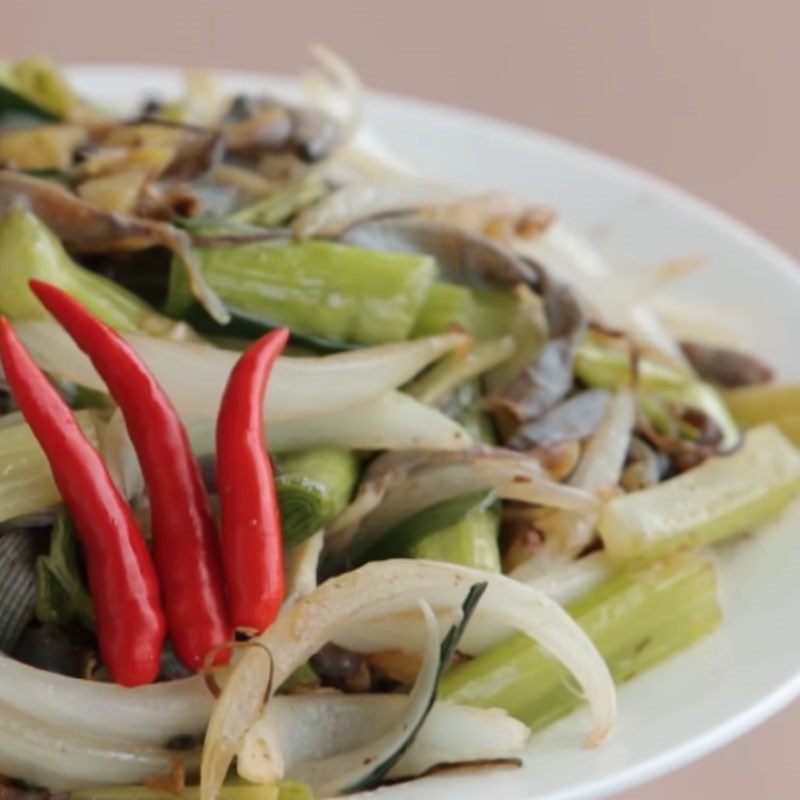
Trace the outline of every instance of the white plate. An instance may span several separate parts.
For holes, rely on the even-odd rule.
[[[655,777],[698,758],[757,725],[800,694],[800,557],[800,509],[796,509],[756,539],[729,546],[721,553],[725,618],[723,629],[696,646],[621,688],[619,723],[610,742],[594,751],[583,746],[588,720],[581,711],[534,738],[522,769],[438,776],[376,792],[388,800],[487,799],[574,800],[605,797]],[[784,378],[800,378],[800,269],[789,257],[723,214],[667,185],[619,163],[534,132],[475,115],[428,104],[374,95],[368,105],[369,123],[401,155],[428,172],[477,188],[501,188],[553,206],[592,239],[613,264],[631,268],[686,254],[709,253],[711,266],[679,287],[685,295],[750,309],[747,333],[756,352],[766,354]],[[161,68],[78,68],[72,72],[87,95],[119,104],[143,95],[175,92],[181,81],[178,72]],[[265,81],[252,75],[228,74],[225,81],[239,90],[264,89]]]

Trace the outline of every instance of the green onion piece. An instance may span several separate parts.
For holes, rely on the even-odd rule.
[[[279,457],[276,484],[283,525],[284,541],[287,547],[297,545],[321,529],[348,505],[359,476],[359,462],[353,453],[342,448],[330,446],[315,448]]]
[[[36,439],[27,424],[21,423],[0,428],[0,522],[19,516],[36,512],[58,504],[61,498],[53,480],[49,464]],[[96,447],[98,443],[98,432],[100,423],[94,411],[89,410],[76,411],[76,417],[81,427]]]
[[[406,340],[411,334],[436,274],[436,263],[428,256],[376,252],[336,243],[317,241],[295,242],[277,241],[197,248],[197,255],[207,281],[234,313],[273,325],[287,325],[294,333],[341,342],[374,344]],[[192,312],[193,298],[184,269],[173,261],[166,313],[178,317]]]
[[[616,682],[621,683],[683,649],[715,629],[721,620],[715,571],[712,562],[697,553],[686,553],[652,565],[640,571],[617,575],[582,598],[568,605],[567,610],[587,633],[606,660]],[[448,673],[441,683],[441,698],[466,705],[502,708],[534,729],[543,728],[579,705],[581,700],[569,686],[565,670],[537,644],[523,635],[517,635]]]
[[[744,428],[751,428],[762,424],[773,423],[796,445],[800,445],[800,384],[778,386],[764,385],[734,389],[724,392],[724,399],[736,422]]]
[[[285,223],[305,208],[318,200],[325,195],[326,189],[324,182],[317,176],[312,175],[295,182],[282,189],[261,199],[229,216],[228,221],[236,223],[254,225],[264,227],[274,227]]]
[[[315,800],[309,785],[295,781],[283,781],[277,785],[263,785],[234,782],[223,784],[217,795],[217,800]],[[68,794],[69,800],[175,800],[176,794],[167,790],[151,789],[142,785],[134,786],[113,786],[71,790]],[[182,800],[200,800],[200,791],[198,786],[186,786],[179,796]]]
[[[800,452],[773,426],[762,426],[748,432],[740,449],[728,455],[710,458],[699,466],[649,489],[616,498],[604,506],[600,514],[598,528],[610,558],[616,564],[640,563],[658,558],[672,551],[699,546],[746,532],[767,522],[800,492]]]
[[[51,283],[66,291],[85,305],[94,315],[121,332],[139,332],[143,330],[154,333],[163,333],[174,327],[174,322],[161,316],[144,301],[107,278],[85,269],[72,261],[57,238],[31,213],[16,207],[0,218],[0,314],[13,318],[30,319],[48,319],[49,315],[31,291],[28,284],[34,278]]]
[[[52,531],[49,553],[38,557],[35,568],[37,594],[35,612],[38,620],[44,624],[65,624],[76,618],[89,630],[94,630],[95,616],[91,598],[83,582],[77,560],[77,541],[72,523],[64,511],[57,515]]]

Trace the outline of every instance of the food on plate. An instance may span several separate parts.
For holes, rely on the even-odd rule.
[[[84,98],[51,62],[39,58],[4,64],[0,70],[0,771],[10,798],[66,793],[73,800],[162,800],[176,794],[199,800],[299,800],[340,795],[419,777],[448,765],[516,764],[534,733],[584,703],[589,712],[588,745],[599,745],[613,732],[616,686],[716,630],[723,617],[712,545],[762,528],[800,493],[800,387],[776,385],[763,355],[732,348],[728,330],[719,329],[659,300],[660,290],[703,265],[693,257],[635,271],[611,270],[555,211],[500,192],[476,194],[419,172],[386,152],[364,126],[361,85],[351,69],[328,50],[316,49],[306,96],[224,94],[207,74],[191,74],[181,98],[155,98],[123,113]]]

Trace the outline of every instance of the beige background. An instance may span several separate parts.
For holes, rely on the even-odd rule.
[[[42,51],[69,62],[141,62],[294,72],[302,62],[305,43],[322,40],[345,54],[374,87],[476,109],[558,134],[614,155],[666,177],[736,215],[800,257],[800,160],[800,100],[798,96],[800,3],[795,0],[518,0],[433,0],[281,2],[266,0],[67,0],[0,0],[0,52],[11,57]],[[784,800],[800,798],[800,705],[796,705],[755,732],[693,766],[622,796],[626,800],[666,800],[673,797]]]

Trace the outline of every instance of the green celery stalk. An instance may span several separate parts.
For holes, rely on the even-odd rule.
[[[320,199],[325,194],[326,188],[324,182],[317,176],[312,175],[295,182],[280,190],[263,198],[231,215],[227,218],[229,222],[269,227],[274,227],[286,222],[303,209]]]
[[[384,534],[368,551],[364,558],[365,561],[407,556],[418,543],[427,538],[452,527],[472,516],[489,510],[496,500],[496,496],[493,490],[479,490],[445,500],[416,513],[400,522]]]
[[[443,561],[495,572],[501,572],[501,562],[498,538],[500,530],[499,509],[492,493],[478,493],[472,495],[477,501],[474,507],[469,507],[470,494],[444,502],[401,524],[415,535],[408,538],[403,555],[415,558]],[[496,443],[496,435],[489,416],[480,408],[481,395],[479,383],[474,380],[459,386],[451,402],[462,409],[455,415],[474,441],[492,445]],[[460,507],[461,517],[456,516]],[[445,519],[450,514],[452,521]]]
[[[217,795],[218,800],[315,800],[309,785],[295,781],[283,781],[276,785],[260,785],[241,782],[231,782],[223,785]],[[151,789],[142,785],[134,786],[111,786],[72,790],[67,793],[69,800],[175,800],[175,793],[167,790]],[[200,791],[198,786],[186,786],[179,796],[183,800],[200,800]]]
[[[36,439],[27,424],[21,423],[0,428],[0,522],[25,514],[36,512],[59,503],[61,498],[53,480],[49,464]],[[94,411],[82,410],[75,413],[81,427],[95,446],[97,445],[100,423]]]
[[[420,337],[439,334],[453,327],[470,330],[475,312],[475,305],[472,292],[468,288],[454,284],[438,282],[432,285],[414,325],[413,336]]]
[[[411,335],[436,274],[436,264],[429,256],[376,252],[337,243],[318,241],[289,242],[273,241],[198,248],[196,252],[207,281],[236,315],[272,325],[287,325],[295,333],[334,341],[373,344],[405,340]],[[184,268],[173,262],[166,311],[173,316],[184,316],[192,311],[193,299]]]
[[[174,326],[174,322],[160,315],[145,302],[109,279],[85,269],[72,261],[57,238],[33,214],[16,207],[0,218],[0,314],[13,318],[32,319],[48,319],[49,315],[30,289],[27,283],[34,278],[51,283],[66,291],[85,305],[94,315],[121,332],[137,332],[145,330],[155,333],[165,333]]]
[[[764,385],[727,390],[724,394],[724,399],[736,422],[744,428],[748,428],[767,423],[774,423],[795,445],[800,445],[800,383],[789,385]]]
[[[438,334],[454,327],[460,328],[482,341],[502,337],[512,332],[520,305],[519,298],[512,289],[495,287],[471,289],[457,284],[438,282],[433,284],[415,325],[413,336],[424,336]],[[537,341],[541,338],[537,333]]]
[[[715,629],[721,620],[715,571],[712,562],[698,553],[684,553],[652,565],[640,571],[621,573],[565,608],[593,641],[605,659],[616,682],[621,683],[683,649]],[[555,721],[580,704],[582,699],[569,687],[566,670],[536,643],[523,635],[518,635],[449,672],[442,681],[440,697],[449,701],[486,708],[499,707],[537,730]]]
[[[497,513],[493,508],[470,515],[455,524],[435,532],[411,545],[408,549],[408,555],[413,558],[428,559],[453,563],[497,573],[501,572],[501,564],[498,544],[499,522]]]
[[[311,449],[279,457],[276,484],[282,519],[284,540],[287,546],[295,546],[321,529],[348,505],[360,473],[358,460],[352,452],[338,447],[330,446]]]
[[[710,458],[699,466],[649,489],[615,498],[603,507],[599,517],[598,528],[610,558],[616,564],[634,564],[656,559],[669,552],[706,544],[746,532],[766,523],[800,492],[800,454],[774,425],[752,429],[748,432],[740,449],[728,455]]]

